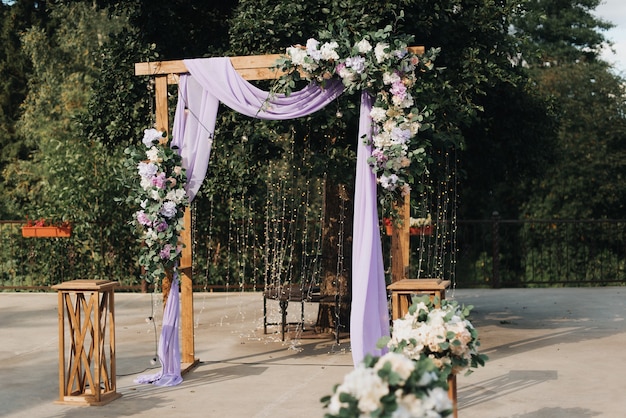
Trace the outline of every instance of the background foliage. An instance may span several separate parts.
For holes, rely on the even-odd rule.
[[[398,31],[414,35],[417,44],[441,48],[436,71],[426,78],[419,100],[433,108],[435,129],[424,133],[438,149],[454,149],[459,160],[458,219],[486,219],[496,212],[504,219],[553,218],[602,219],[621,218],[624,205],[624,80],[597,57],[609,23],[598,20],[591,13],[601,0],[500,1],[480,0],[403,0],[399,1],[321,0],[302,2],[261,0],[219,1],[18,0],[0,4],[0,179],[0,219],[44,218],[74,222],[76,244],[71,251],[76,260],[94,260],[85,270],[111,271],[112,266],[125,266],[123,280],[134,284],[138,279],[134,238],[127,222],[134,209],[123,204],[129,173],[122,168],[123,148],[140,140],[142,130],[153,125],[153,91],[149,78],[133,76],[134,62],[207,56],[276,53],[316,35],[329,24],[342,23],[352,31],[394,25]],[[266,217],[270,162],[283,161],[283,177],[325,179],[329,188],[352,184],[357,104],[354,97],[343,97],[335,104],[312,116],[284,123],[254,121],[228,111],[221,111],[210,173],[195,204],[197,213],[212,213],[196,219],[197,264],[214,269],[206,283],[225,281],[231,263],[222,257],[235,238],[232,225]],[[525,241],[521,226],[514,237],[500,244],[502,256],[515,258],[522,247],[543,253],[542,241]],[[480,262],[483,250],[466,247],[464,257]],[[606,250],[617,255],[621,247],[607,243]],[[287,161],[298,161],[302,171]],[[323,193],[313,205],[320,207]],[[266,272],[253,276],[262,281]],[[546,270],[548,276],[560,273]]]

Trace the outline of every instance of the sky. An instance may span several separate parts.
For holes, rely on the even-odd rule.
[[[603,0],[601,4],[596,9],[594,14],[599,17],[614,24],[614,28],[604,33],[607,38],[613,42],[614,53],[606,49],[601,57],[608,62],[614,64],[616,70],[621,76],[626,76],[626,0]]]

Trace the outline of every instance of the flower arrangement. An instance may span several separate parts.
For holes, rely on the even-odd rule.
[[[334,387],[333,394],[322,398],[326,412],[325,417],[395,417],[399,418],[446,417],[452,414],[453,406],[448,396],[446,379],[429,358],[423,356],[413,361],[402,354],[390,352],[380,357],[367,356],[353,371],[346,375],[342,383]]]
[[[455,301],[441,300],[440,307],[436,307],[439,303],[437,299],[432,300],[428,295],[415,299],[408,312],[404,317],[393,321],[391,337],[385,337],[379,342],[379,346],[386,346],[393,352],[401,353],[409,358],[416,359],[424,355],[431,359],[445,374],[455,374],[467,369],[466,374],[471,373],[471,368],[483,366],[488,357],[477,352],[480,344],[477,331],[468,319],[472,306],[462,307]]]
[[[432,219],[430,214],[429,214],[424,218],[415,218],[411,217],[410,220],[410,227],[413,228],[420,228],[428,226],[431,226],[432,222]]]
[[[277,67],[286,73],[276,82],[274,90],[289,94],[295,86],[295,82],[302,79],[318,83],[323,87],[327,80],[336,77],[340,78],[348,94],[360,90],[366,90],[376,97],[370,114],[373,123],[372,154],[368,161],[383,191],[383,201],[394,201],[410,192],[410,184],[425,171],[427,162],[426,149],[430,144],[424,139],[418,140],[416,136],[420,129],[425,129],[430,125],[426,122],[431,116],[426,107],[419,108],[415,101],[420,91],[418,77],[434,67],[433,62],[439,50],[431,49],[422,56],[418,56],[408,47],[413,38],[407,35],[392,35],[392,26],[377,31],[354,35],[353,40],[349,40],[345,28],[337,35],[326,29],[320,33],[319,39],[310,38],[304,47],[299,45],[287,48],[287,56],[278,60]]]
[[[190,204],[185,189],[187,179],[185,170],[181,164],[181,158],[174,147],[169,147],[164,140],[164,133],[154,129],[146,129],[144,133],[143,143],[145,147],[141,150],[129,147],[125,151],[129,156],[128,164],[139,174],[139,183],[129,200],[141,208],[134,213],[131,224],[135,226],[139,235],[139,241],[143,244],[140,249],[139,263],[144,269],[144,278],[149,282],[157,282],[164,277],[167,271],[176,269],[181,255],[182,247],[179,243],[179,235],[183,227],[183,219],[185,208]]]
[[[432,235],[432,219],[430,213],[424,218],[415,218],[411,217],[410,220],[409,231],[410,235]],[[393,232],[393,228],[394,222],[392,218],[384,217],[383,220],[383,225],[385,229],[386,235],[392,236]]]

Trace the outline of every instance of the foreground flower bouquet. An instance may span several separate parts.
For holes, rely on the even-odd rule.
[[[412,360],[399,353],[390,352],[380,357],[367,356],[353,371],[346,375],[343,382],[335,387],[332,395],[321,398],[326,410],[325,418],[342,417],[400,417],[427,418],[447,417],[452,414],[452,404],[447,393],[446,378],[432,361],[424,355]]]
[[[394,319],[391,336],[381,339],[378,346],[385,346],[393,352],[400,353],[411,359],[418,359],[424,355],[431,359],[444,374],[456,374],[466,369],[466,375],[472,372],[472,368],[483,366],[488,357],[477,352],[480,344],[477,331],[468,319],[472,306],[462,307],[455,301],[439,300],[425,296],[415,299],[407,314],[402,318]]]

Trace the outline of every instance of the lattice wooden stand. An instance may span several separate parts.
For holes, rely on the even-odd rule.
[[[59,344],[59,400],[54,403],[78,405],[104,405],[121,396],[116,390],[115,336],[114,315],[114,289],[119,283],[106,280],[72,280],[52,287],[58,291]],[[67,313],[68,328],[66,333],[65,318]],[[66,352],[66,337],[69,341]]]

